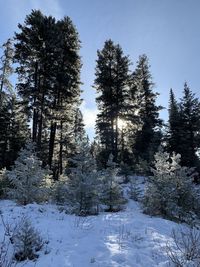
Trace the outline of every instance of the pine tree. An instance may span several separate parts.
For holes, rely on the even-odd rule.
[[[84,126],[85,126],[83,122],[83,115],[80,109],[78,108],[77,108],[75,116],[74,131],[74,139],[77,140],[84,140],[85,134],[86,134]]]
[[[7,39],[9,40],[7,42],[3,44],[2,49],[3,47],[3,54],[1,58],[0,65],[0,168],[7,167],[9,167],[9,164],[7,164],[7,159],[8,159],[7,155],[9,142],[9,137],[10,131],[9,133],[10,121],[11,118],[10,113],[10,101],[12,94],[12,88],[13,90],[12,84],[11,84],[9,79],[13,72],[12,62],[13,60],[13,53],[14,53],[11,39]]]
[[[192,92],[188,86],[186,82],[184,85],[183,97],[180,102],[182,130],[181,133],[181,142],[182,146],[181,147],[182,165],[184,165],[190,167],[197,167],[199,164],[199,160],[196,153],[198,150],[200,146],[199,147],[200,135],[200,103],[199,101]]]
[[[109,158],[107,163],[107,167],[103,173],[102,183],[101,198],[101,202],[108,207],[106,211],[117,211],[121,209],[122,205],[126,203],[124,196],[123,198],[123,193],[121,187],[120,187],[117,175],[119,170],[116,166],[116,164],[113,160],[114,156],[110,153]]]
[[[141,157],[141,160],[146,160],[148,163],[151,162],[152,158],[160,143],[161,135],[159,130],[161,125],[161,121],[159,118],[159,112],[162,107],[156,105],[156,98],[158,95],[158,93],[154,93],[152,89],[154,85],[152,81],[151,72],[150,74],[148,59],[146,55],[139,56],[139,60],[136,69],[133,74],[133,87],[136,95],[137,101],[139,108],[137,112],[138,120],[136,135],[134,133],[133,139],[135,140],[135,144],[133,146],[134,154],[138,162]]]
[[[28,259],[31,260],[38,258],[38,252],[40,251],[44,244],[44,242],[38,231],[33,227],[29,218],[25,217],[19,222],[19,225],[16,230],[16,231],[11,238],[14,248],[15,253],[14,254],[16,260],[19,261],[23,261]]]
[[[198,212],[199,206],[199,200],[198,196],[197,189],[193,183],[194,173],[194,169],[185,167],[181,167],[180,162],[181,162],[181,158],[180,154],[176,154],[174,153],[170,158],[170,154],[161,150],[155,154],[155,167],[156,168],[152,169],[153,175],[149,180],[149,183],[146,188],[144,200],[145,212],[152,215],[163,215],[170,218],[176,219],[183,220],[187,221],[193,214],[197,214],[199,216]]]
[[[31,203],[40,201],[45,200],[47,191],[46,190],[48,175],[49,174],[48,170],[42,168],[42,164],[36,155],[35,149],[35,145],[29,141],[24,148],[20,150],[19,156],[14,165],[11,171],[7,171],[8,179],[13,187],[8,190],[8,195],[17,200],[21,204],[25,205]]]
[[[119,152],[120,135],[119,134],[119,120],[125,120],[125,115],[127,111],[126,99],[128,98],[128,94],[127,87],[129,83],[129,69],[130,61],[128,57],[124,56],[122,48],[118,45],[116,45],[110,40],[106,41],[102,50],[98,50],[98,56],[96,68],[96,72],[95,87],[99,96],[96,99],[99,111],[97,118],[96,124],[97,134],[99,138],[100,143],[102,147],[102,158],[104,158],[105,165],[108,157],[109,153],[113,154],[115,161],[119,160],[118,156]]]
[[[74,126],[76,118],[76,111],[81,102],[80,99],[80,71],[81,65],[79,53],[80,43],[77,30],[69,17],[56,21],[55,18],[45,16],[39,11],[33,10],[31,14],[26,17],[24,25],[19,25],[20,32],[15,35],[16,42],[15,46],[16,50],[15,55],[15,61],[20,65],[17,69],[19,80],[17,87],[19,94],[27,105],[29,109],[29,113],[32,123],[32,140],[36,142],[39,155],[43,162],[43,165],[49,165],[54,174],[54,178],[58,179],[60,174],[62,174],[67,162],[65,155],[70,155],[74,142]]]
[[[98,197],[98,173],[96,169],[96,163],[90,151],[90,146],[86,140],[80,142],[79,146],[79,150],[77,154],[71,159],[73,165],[74,165],[69,176],[69,178],[67,182],[68,192],[69,201],[72,207],[73,212],[79,215],[97,214],[98,210],[98,206],[99,202]]]
[[[14,71],[12,66],[14,53],[13,44],[11,39],[8,39],[6,43],[4,43],[2,47],[4,51],[3,50],[3,54],[1,58],[0,67],[0,107],[1,107],[3,99],[4,98],[5,94],[12,92],[13,87],[12,86],[9,79],[11,75],[12,75]]]
[[[10,100],[10,119],[9,126],[8,145],[7,158],[6,162],[7,166],[10,166],[14,164],[14,162],[17,158],[19,152],[21,148],[23,148],[26,142],[30,137],[30,130],[28,126],[28,120],[25,107],[22,102],[18,99],[17,98],[15,94],[13,94],[11,99]]]
[[[173,153],[171,152],[181,153],[182,144],[181,137],[181,133],[183,129],[182,124],[180,108],[179,102],[178,104],[177,101],[176,101],[174,93],[172,89],[170,89],[170,94],[169,107],[168,112],[169,110],[168,130],[167,135],[167,148],[168,152]]]
[[[4,98],[2,105],[0,109],[0,168],[9,167],[7,163],[7,159],[8,159],[7,155],[8,149],[9,137],[10,131],[9,133],[10,119],[10,103],[7,98],[6,101]]]
[[[24,145],[26,141],[29,136],[28,122],[26,114],[24,107],[14,93],[7,98],[7,102],[4,101],[4,107],[1,108],[0,115],[1,115],[0,120],[1,124],[0,125],[1,138],[0,149],[1,167],[10,168],[13,164],[17,157],[19,151]]]

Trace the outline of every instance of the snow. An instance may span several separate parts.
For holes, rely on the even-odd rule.
[[[125,210],[115,213],[102,213],[97,216],[81,217],[69,215],[62,211],[56,205],[44,204],[46,205],[31,204],[24,206],[19,206],[12,201],[2,200],[0,203],[0,209],[6,223],[13,225],[25,215],[30,218],[35,228],[39,230],[43,238],[48,241],[40,252],[40,255],[36,262],[30,261],[20,263],[16,266],[37,267],[131,267],[156,267],[154,266],[164,267],[168,266],[168,260],[164,248],[167,242],[172,242],[170,235],[173,228],[180,227],[176,223],[161,218],[148,216],[142,213],[141,209],[138,203],[130,200]],[[0,222],[0,238],[2,238],[3,230],[3,226]]]

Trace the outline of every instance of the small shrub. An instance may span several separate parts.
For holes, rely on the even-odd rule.
[[[200,233],[197,229],[193,228],[186,229],[184,230],[180,228],[179,230],[173,230],[171,235],[173,240],[174,245],[167,243],[166,247],[166,251],[169,258],[172,263],[177,267],[196,267],[200,266]]]
[[[39,233],[32,225],[29,219],[25,217],[21,221],[18,228],[11,238],[14,247],[15,255],[14,254],[15,258],[17,261],[23,261],[27,259],[32,260],[36,258],[38,258],[38,253],[42,248],[44,243]]]
[[[0,240],[0,266],[3,267],[9,267],[16,266],[13,262],[13,258],[12,253],[10,256],[10,252],[11,244],[10,240],[6,238],[6,234],[4,232],[2,240]]]

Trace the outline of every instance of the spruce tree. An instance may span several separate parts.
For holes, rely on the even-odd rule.
[[[10,113],[9,130],[8,141],[7,162],[6,161],[8,167],[9,166],[13,165],[18,156],[18,152],[19,152],[21,148],[23,148],[26,142],[30,137],[30,130],[28,126],[28,120],[26,110],[26,105],[25,107],[21,100],[17,99],[17,95],[13,94],[11,99],[10,100]]]
[[[153,176],[149,178],[149,182],[146,189],[144,198],[144,202],[145,210],[148,214],[155,215],[162,215],[174,219],[178,219],[187,221],[191,219],[193,215],[199,215],[199,203],[198,190],[193,183],[194,175],[194,169],[192,168],[183,167],[180,165],[181,159],[180,154],[173,153],[171,157],[169,153],[168,153],[161,150],[155,154],[155,168],[151,170],[153,171]]]
[[[180,153],[181,155],[182,144],[181,137],[181,133],[183,129],[182,124],[182,120],[181,116],[180,107],[179,103],[176,101],[174,93],[172,89],[170,89],[170,93],[169,108],[168,110],[169,114],[168,126],[167,133],[167,148],[168,152],[172,153],[173,152]]]
[[[121,209],[122,207],[126,202],[125,198],[124,198],[122,189],[119,184],[119,179],[117,175],[119,171],[117,167],[117,165],[113,160],[114,158],[112,154],[110,154],[109,157],[107,164],[107,168],[103,171],[102,178],[102,183],[101,196],[100,198],[102,203],[107,206],[107,211],[117,211]]]
[[[19,25],[20,32],[16,34],[15,38],[16,42],[15,61],[20,65],[17,69],[19,80],[17,87],[19,94],[27,105],[29,110],[29,115],[32,122],[32,140],[37,143],[38,154],[43,161],[43,165],[49,165],[53,171],[55,180],[61,175],[67,163],[65,155],[70,153],[74,142],[74,127],[77,109],[80,104],[80,71],[81,65],[79,53],[80,43],[77,30],[69,17],[56,21],[54,17],[50,17],[45,16],[39,11],[33,10],[31,14],[27,16],[23,25]]]
[[[68,194],[68,199],[69,203],[72,207],[73,212],[79,215],[97,214],[98,210],[99,199],[98,196],[99,192],[98,191],[99,186],[98,183],[98,179],[99,175],[96,169],[96,164],[95,160],[91,154],[90,147],[86,139],[79,142],[79,149],[76,155],[71,159],[73,166],[67,182]]]
[[[96,72],[95,87],[97,91],[98,95],[96,99],[97,104],[99,111],[98,116],[97,114],[96,128],[99,141],[102,147],[102,158],[104,158],[104,163],[105,165],[109,154],[112,153],[114,157],[115,161],[119,161],[119,145],[120,141],[119,128],[119,120],[125,120],[127,109],[128,109],[126,100],[128,97],[127,85],[128,86],[130,77],[129,73],[129,69],[130,61],[128,57],[124,55],[122,48],[118,45],[116,45],[110,40],[106,41],[102,50],[97,52],[98,56],[96,68]]]
[[[7,163],[8,157],[7,158],[7,153],[9,149],[10,122],[11,116],[10,112],[11,106],[12,89],[13,89],[12,85],[10,81],[10,77],[14,71],[12,66],[13,58],[13,52],[14,54],[13,45],[11,39],[7,39],[9,40],[7,42],[3,44],[2,49],[3,47],[3,54],[1,58],[0,65],[0,168],[5,167],[9,167],[9,164]]]
[[[138,119],[138,124],[136,124],[137,128],[136,132],[133,132],[133,138],[135,143],[133,145],[133,149],[137,162],[141,159],[143,161],[151,162],[154,154],[158,147],[160,142],[161,136],[160,130],[161,122],[159,118],[159,112],[162,107],[156,105],[156,100],[158,93],[153,93],[153,87],[154,85],[152,81],[152,77],[149,69],[150,67],[148,61],[147,55],[140,56],[138,61],[137,66],[133,74],[133,87],[135,92],[138,105],[137,115]]]
[[[19,156],[16,161],[11,171],[7,171],[8,180],[12,186],[8,191],[8,195],[12,198],[17,200],[21,204],[26,205],[30,203],[37,202],[44,200],[46,200],[47,194],[46,188],[47,184],[47,179],[49,176],[49,171],[42,168],[42,164],[36,155],[35,146],[32,142],[28,142],[25,147],[25,148],[20,150]]]
[[[14,70],[12,66],[14,53],[13,44],[12,40],[8,38],[7,42],[2,45],[3,51],[3,55],[1,56],[0,67],[0,106],[2,105],[3,95],[6,95],[4,94],[12,92],[13,87],[9,79],[12,74],[13,74]]]
[[[181,139],[182,146],[181,147],[182,165],[184,165],[190,167],[197,167],[199,164],[199,160],[196,154],[200,146],[199,144],[200,138],[200,103],[199,101],[192,92],[188,86],[186,82],[184,85],[183,97],[180,102],[181,124],[182,124]]]

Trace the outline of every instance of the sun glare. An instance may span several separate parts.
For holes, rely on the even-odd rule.
[[[118,119],[118,128],[121,130],[125,128],[127,124],[125,120],[122,119]]]

